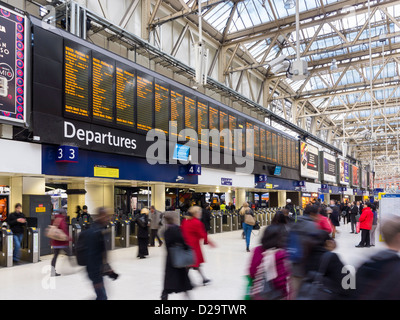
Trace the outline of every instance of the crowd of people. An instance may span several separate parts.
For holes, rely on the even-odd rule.
[[[254,213],[248,203],[244,203],[239,210],[244,234],[246,251],[251,253],[249,260],[247,298],[257,300],[314,300],[327,299],[331,300],[354,299],[400,299],[400,291],[396,280],[400,278],[399,266],[400,262],[400,217],[396,216],[389,218],[381,224],[381,231],[387,247],[374,255],[359,268],[354,276],[356,286],[346,285],[343,262],[335,251],[336,245],[337,227],[342,223],[351,223],[351,233],[360,234],[361,238],[357,248],[374,246],[377,221],[377,211],[374,203],[368,202],[338,203],[332,200],[329,206],[319,202],[307,205],[302,216],[292,209],[291,201],[287,201],[287,206],[275,214],[269,226],[264,229],[260,244],[250,251],[250,239],[255,222]],[[202,265],[205,261],[202,251],[202,244],[207,244],[211,247],[217,246],[208,236],[211,209],[209,205],[202,207],[194,205],[188,208],[187,216],[180,222],[176,212],[168,211],[163,213],[156,210],[154,206],[143,208],[134,220],[138,225],[138,258],[143,259],[149,254],[148,247],[155,246],[156,238],[160,247],[165,243],[166,251],[165,270],[161,299],[166,300],[170,294],[184,292],[189,298],[189,292],[193,287],[189,275],[191,269],[201,276],[204,285],[209,284],[210,280],[204,273]],[[98,300],[108,299],[102,277],[107,276],[115,280],[118,276],[108,262],[105,241],[106,227],[111,220],[112,212],[106,208],[98,208],[92,216],[93,222],[78,240],[77,249],[78,262],[84,260],[88,277],[92,282]],[[14,261],[18,264],[22,230],[26,221],[21,204],[16,204],[14,212],[9,215],[8,222],[14,234]],[[52,269],[52,276],[60,276],[55,270],[58,255],[63,249],[70,257],[69,244],[70,238],[62,240],[51,239],[54,255],[51,261]],[[176,247],[192,253],[192,259],[184,267],[176,265]],[[54,217],[53,224],[68,235],[65,210],[60,209]],[[85,259],[78,258],[78,252],[85,252]],[[84,212],[80,211],[76,214],[87,214],[87,206]],[[161,237],[159,230],[162,226],[163,230]]]

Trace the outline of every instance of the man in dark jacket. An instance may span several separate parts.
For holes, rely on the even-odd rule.
[[[92,227],[84,231],[88,233],[86,236],[86,243],[88,251],[87,262],[87,270],[89,279],[92,281],[95,292],[96,292],[96,300],[107,300],[106,290],[105,289],[103,280],[103,276],[107,275],[115,280],[118,276],[107,263],[107,254],[104,236],[105,228],[110,220],[111,216],[106,208],[99,208],[94,220]]]
[[[400,270],[400,216],[392,216],[385,221],[382,225],[381,232],[388,248],[379,252],[373,256],[358,269],[356,273],[356,279],[355,298],[362,300],[399,300],[400,298]]]
[[[360,214],[358,205],[357,207],[353,201],[350,208],[350,215],[351,229],[352,229],[351,233],[357,233],[356,230],[356,217],[359,213]]]
[[[14,245],[13,258],[14,264],[15,264],[19,263],[20,259],[20,253],[21,245],[23,237],[24,230],[24,226],[26,222],[25,216],[22,212],[22,206],[19,202],[15,206],[15,211],[11,213],[8,217],[8,221],[7,221],[13,234],[13,241]]]

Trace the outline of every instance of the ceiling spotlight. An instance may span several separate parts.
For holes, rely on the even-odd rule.
[[[333,59],[332,62],[332,64],[330,68],[333,72],[334,71],[338,69],[337,63],[336,59]]]
[[[296,4],[295,0],[284,0],[284,8],[287,10],[294,8]]]

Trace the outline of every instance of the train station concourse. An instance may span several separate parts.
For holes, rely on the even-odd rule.
[[[400,282],[400,125],[400,43],[400,1],[390,0],[0,0],[0,290],[0,300],[51,300],[242,301],[231,309],[211,304],[210,315],[231,310],[242,316],[247,302],[255,300],[400,300],[400,291],[393,284]]]

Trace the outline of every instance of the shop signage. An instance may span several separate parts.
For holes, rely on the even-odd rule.
[[[117,178],[119,178],[119,168],[96,165],[94,168],[94,177]]]
[[[233,179],[231,178],[221,178],[221,185],[232,186],[233,182]]]

